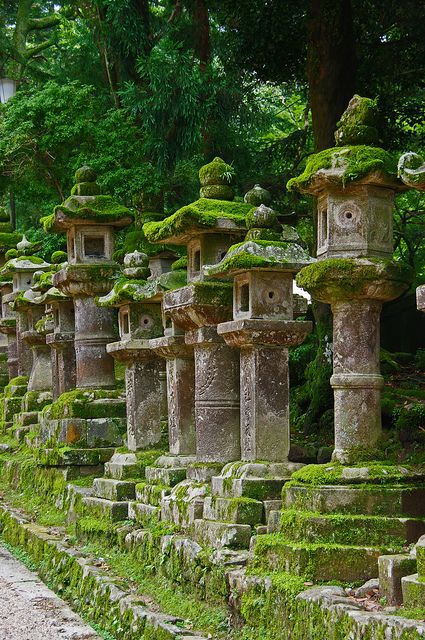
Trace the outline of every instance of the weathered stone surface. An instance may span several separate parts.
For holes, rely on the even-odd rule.
[[[425,609],[425,584],[416,573],[411,575],[405,576],[401,578],[402,594],[403,604],[410,608]]]
[[[402,586],[401,582],[403,577],[411,575],[416,571],[416,558],[405,554],[390,555],[380,556],[378,560],[379,582],[380,594],[386,598],[388,605],[400,606],[403,601]]]
[[[423,286],[418,287],[416,291],[417,308],[420,310],[425,312],[425,285],[421,285]]]
[[[127,478],[133,478],[138,476],[140,472],[137,462],[137,458],[135,454],[125,453],[114,453],[112,457],[105,464],[105,476],[118,480],[123,480]]]
[[[229,498],[213,497],[206,497],[204,503],[204,508],[203,517],[207,520],[211,520],[241,524],[248,524],[253,526],[264,522],[264,514],[263,505],[261,501],[256,500],[244,497],[229,499]]]
[[[92,496],[83,498],[83,503],[90,512],[91,515],[110,520],[111,522],[115,522],[128,519],[129,509],[129,502],[117,502]]]
[[[178,455],[194,455],[196,451],[195,422],[195,371],[193,349],[185,344],[184,336],[170,335],[159,338],[150,341],[151,348],[160,356],[166,359],[169,448],[171,454]]]
[[[221,337],[217,335],[216,327],[204,327],[186,334],[186,343],[194,345],[195,357],[195,409],[196,431],[196,448],[197,460],[201,462],[225,462],[240,458],[240,440],[239,375],[239,360],[238,353],[229,348]]]
[[[186,478],[186,469],[179,467],[172,468],[168,467],[167,468],[157,467],[147,467],[145,471],[146,479],[150,482],[164,485],[173,486],[180,482]]]
[[[93,483],[92,493],[94,497],[103,498],[107,500],[118,501],[123,501],[135,499],[135,483],[105,478],[96,478]]]
[[[324,513],[347,513],[367,515],[377,515],[397,517],[419,517],[423,515],[423,510],[422,506],[425,499],[425,487],[409,487],[373,485],[364,490],[360,487],[352,486],[325,486],[311,487],[294,486],[285,488],[283,499],[285,508],[314,511]]]
[[[241,549],[248,548],[251,536],[251,526],[243,524],[230,524],[205,520],[195,520],[194,527],[194,533],[195,539],[205,545],[215,547],[213,548],[228,547],[234,549]]]
[[[133,520],[143,525],[151,523],[160,521],[161,511],[159,507],[132,501],[128,503],[128,517]]]

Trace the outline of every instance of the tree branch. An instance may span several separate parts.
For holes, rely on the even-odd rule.
[[[52,15],[50,16],[46,16],[42,18],[33,18],[28,21],[28,31],[48,29],[57,25],[60,23],[60,17],[56,15]]]

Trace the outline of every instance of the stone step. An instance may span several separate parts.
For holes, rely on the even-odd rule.
[[[413,517],[424,515],[425,493],[425,486],[402,486],[370,485],[366,489],[360,485],[348,485],[336,486],[325,485],[321,486],[295,486],[285,487],[282,493],[284,507],[304,511],[313,511],[321,513],[347,513],[367,515],[378,515],[394,517],[408,516]]]
[[[273,510],[273,512],[280,511],[282,508],[282,500],[265,500],[263,504],[264,504],[265,520],[266,524],[268,522],[270,514]]]
[[[65,466],[69,465],[84,466],[95,466],[107,462],[112,456],[114,452],[114,448],[79,448],[57,449],[44,448],[38,450],[38,460],[40,464],[47,466]]]
[[[251,525],[239,524],[231,524],[200,519],[194,521],[194,538],[202,545],[216,548],[228,547],[232,549],[245,549],[249,548],[252,531]]]
[[[186,478],[186,468],[173,467],[164,468],[160,467],[146,467],[145,472],[146,480],[151,483],[156,484],[167,485],[171,487],[174,486]]]
[[[118,501],[123,501],[134,500],[135,496],[135,483],[106,478],[96,478],[93,483],[93,496],[106,499],[107,500]]]
[[[196,482],[209,482],[213,476],[218,476],[223,468],[223,463],[197,463],[193,465],[188,467],[187,472],[187,478]]]
[[[16,419],[15,424],[18,426],[25,426],[32,425],[38,423],[38,411],[24,411],[16,415]]]
[[[102,499],[104,498],[92,497],[85,497],[82,502],[85,513],[102,518],[104,518],[112,522],[116,522],[128,519],[129,503],[127,502],[118,502]]]
[[[144,482],[136,484],[135,490],[136,496],[136,501],[154,506],[160,506],[162,499],[170,493],[171,487],[158,484],[151,484]]]
[[[282,488],[289,478],[257,478],[253,477],[233,478],[233,479],[220,476],[214,476],[211,481],[212,491],[212,495],[215,496],[230,498],[235,497],[247,497],[259,500],[275,500],[281,498]]]
[[[351,514],[321,514],[305,512],[299,512],[294,509],[281,511],[278,530],[286,539],[296,542],[316,542],[355,545],[375,546],[385,545],[394,546],[394,550],[401,550],[404,545],[414,542],[425,532],[425,520],[404,518],[392,518],[380,516],[366,516]]]
[[[264,523],[264,511],[262,502],[247,497],[231,498],[223,498],[214,496],[205,498],[203,517],[208,520],[212,520],[230,523],[245,524],[253,526]]]
[[[303,576],[312,581],[323,582],[335,580],[344,582],[365,581],[378,576],[378,559],[380,555],[391,553],[391,549],[385,548],[316,543],[311,544],[288,541],[283,535],[275,533],[252,537],[251,550],[253,555],[252,566],[263,571],[283,571]]]
[[[27,426],[22,426],[15,429],[14,434],[15,439],[20,443],[22,443],[25,441],[26,437],[31,430],[31,426],[29,425]]]
[[[161,515],[161,511],[160,507],[153,506],[148,504],[139,503],[135,501],[128,502],[128,518],[135,521],[140,524],[146,526],[154,522],[159,522]]]
[[[140,468],[138,464],[137,458],[134,453],[114,453],[110,460],[105,463],[105,475],[106,477],[118,480],[123,480],[129,478],[137,478],[140,474]]]
[[[422,581],[417,573],[412,575],[406,576],[401,578],[403,601],[403,605],[411,609],[425,609],[425,582]]]
[[[182,528],[186,528],[192,525],[196,519],[201,519],[203,516],[205,496],[209,494],[209,488],[207,484],[194,482],[187,478],[170,490],[172,491],[161,500],[161,519],[165,521],[171,522]]]

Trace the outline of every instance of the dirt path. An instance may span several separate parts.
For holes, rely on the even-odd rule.
[[[0,640],[99,640],[100,638],[91,627],[87,625],[70,609],[68,605],[43,584],[36,574],[30,571],[13,557],[7,550],[0,546]]]

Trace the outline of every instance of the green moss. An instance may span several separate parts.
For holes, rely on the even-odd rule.
[[[119,398],[120,394],[120,390],[75,389],[75,390],[64,393],[54,402],[42,411],[51,419],[59,419],[75,417],[89,418],[111,417],[111,405],[106,402],[96,404],[95,400],[103,400]],[[113,416],[117,417],[117,411],[119,415],[125,416],[125,403],[123,399],[122,405],[113,405]]]
[[[5,252],[10,249],[16,247],[17,243],[22,240],[22,234],[18,233],[8,233],[0,232],[0,251]],[[17,257],[15,255],[11,255],[7,258]]]
[[[212,282],[205,281],[201,282],[190,283],[195,290],[195,295],[196,303],[199,304],[220,305],[221,306],[232,305],[233,301],[233,287],[232,283]]]
[[[350,469],[367,469],[367,474],[358,473],[358,477],[347,476],[343,477],[346,467],[339,463],[333,462],[327,464],[315,465],[307,465],[293,473],[291,480],[284,486],[307,485],[313,486],[330,485],[358,484],[370,482],[374,484],[395,484],[408,481],[412,478],[414,481],[417,470],[413,468],[411,469],[412,473],[409,474],[410,467],[403,465],[396,465],[390,462],[365,461],[364,463],[350,465]]]
[[[81,203],[77,196],[71,196],[62,204],[55,207],[53,214],[41,218],[39,222],[43,225],[45,232],[60,231],[65,230],[57,218],[57,213],[60,213],[70,219],[84,219],[93,220],[105,223],[112,222],[125,218],[133,219],[133,214],[131,210],[115,201],[111,196],[101,195],[96,195],[88,202]]]
[[[353,259],[349,258],[330,258],[304,267],[296,276],[296,284],[316,297],[316,293],[325,289],[333,294],[337,299],[342,296],[347,299],[362,292],[367,284],[381,279],[408,284],[411,280],[411,270],[404,265],[390,260],[375,258]]]
[[[197,201],[180,209],[163,221],[146,223],[143,227],[144,232],[149,241],[154,242],[166,241],[169,238],[181,236],[190,229],[194,230],[212,227],[216,226],[217,222],[220,218],[225,218],[232,221],[239,227],[244,228],[246,216],[253,207],[247,204],[236,202],[231,202],[202,198]]]
[[[66,261],[67,261],[67,253],[64,251],[56,251],[52,253],[51,258],[51,262],[54,264],[60,264]]]
[[[199,171],[199,179],[202,186],[213,185],[228,185],[232,183],[234,179],[234,171],[233,167],[225,162],[220,157],[215,157],[211,162],[201,167]]]
[[[320,152],[309,157],[304,171],[300,176],[290,179],[287,185],[288,190],[307,190],[316,173],[322,170],[326,170],[331,169],[335,161],[346,163],[343,172],[339,177],[343,185],[361,179],[373,172],[379,171],[392,180],[396,180],[397,176],[397,158],[393,155],[381,148],[364,145],[353,145],[355,146],[334,147]]]
[[[27,386],[29,381],[29,377],[27,376],[18,376],[16,377],[11,379],[8,384],[7,386],[9,387],[16,386]]]
[[[185,256],[182,256],[174,262],[173,262],[172,266],[172,270],[175,271],[181,270],[183,269],[187,269],[188,261],[187,255],[183,255]]]

